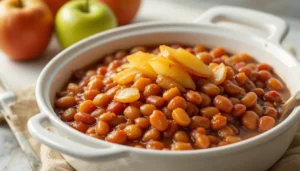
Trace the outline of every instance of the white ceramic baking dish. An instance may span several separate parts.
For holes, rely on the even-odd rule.
[[[255,137],[232,145],[209,149],[186,151],[160,151],[139,149],[98,140],[81,133],[70,127],[59,119],[52,108],[56,92],[60,90],[66,83],[74,70],[81,68],[97,60],[106,54],[119,49],[129,48],[136,45],[159,44],[169,43],[192,44],[204,43],[210,47],[222,46],[234,53],[245,52],[253,56],[260,62],[266,62],[272,65],[280,77],[284,80],[293,95],[300,89],[299,74],[300,69],[296,60],[280,46],[280,42],[286,35],[288,28],[287,24],[281,19],[272,15],[243,8],[222,6],[211,9],[202,15],[193,23],[174,23],[166,22],[138,24],[123,27],[95,35],[72,46],[59,54],[44,68],[37,82],[36,97],[41,113],[31,118],[27,125],[31,135],[46,145],[69,156],[89,162],[87,170],[102,170],[163,171],[181,171],[204,170],[215,171],[222,170],[235,171],[239,170],[248,171],[259,171],[268,169],[282,156],[292,140],[295,133],[300,115],[300,108],[296,107],[287,119],[271,130]],[[257,35],[246,32],[224,28],[214,22],[223,19],[236,22],[268,32],[268,38],[263,38]],[[55,133],[48,131],[45,127],[50,125],[56,129]]]

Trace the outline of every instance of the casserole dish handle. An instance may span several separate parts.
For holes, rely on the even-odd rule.
[[[217,6],[219,7],[214,7],[206,11],[193,21],[196,23],[209,24],[216,24],[220,20],[227,21],[244,25],[249,27],[257,28],[266,31],[268,35],[267,39],[273,42],[273,43],[280,44],[285,37],[288,31],[288,26],[286,22],[282,19],[273,15],[262,12],[244,8],[239,7],[225,6]]]
[[[105,148],[97,148],[88,146],[71,140],[65,137],[63,137],[47,130],[44,125],[48,120],[49,122],[48,118],[45,114],[41,113],[32,117],[28,122],[28,129],[32,136],[51,148],[56,149],[67,155],[73,156],[76,158],[91,161],[99,161],[110,160],[120,158],[126,156],[128,153],[120,148],[113,146]]]

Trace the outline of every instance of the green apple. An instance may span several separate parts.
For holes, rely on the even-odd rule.
[[[100,32],[113,28],[117,26],[117,22],[116,18],[112,12],[109,7],[102,3],[97,1],[79,0],[70,1],[61,7],[56,16],[55,20],[56,34],[59,42],[62,48],[65,48],[87,37]]]

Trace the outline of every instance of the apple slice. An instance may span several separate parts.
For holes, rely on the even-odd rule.
[[[210,68],[209,68],[199,59],[196,56],[181,48],[177,49],[176,50],[170,47],[165,45],[161,45],[160,48],[161,55],[175,61],[185,67],[188,72],[195,75],[207,78],[212,76],[213,74]]]
[[[151,66],[158,75],[162,75],[167,76],[171,78],[177,82],[182,85],[186,88],[195,89],[196,87],[194,82],[189,74],[181,67],[172,61],[166,58],[160,57],[155,57],[148,60],[148,61]]]
[[[137,74],[140,72],[139,70],[133,67],[131,68],[129,68],[122,71],[116,74],[113,78],[113,80],[117,82],[119,84],[127,84],[133,82],[136,75]]]
[[[155,71],[153,69],[149,64],[147,61],[147,60],[157,56],[151,54],[142,52],[138,52],[126,57],[128,58],[126,59],[128,60],[130,64],[138,69],[147,76],[152,79],[155,80],[157,75]]]
[[[218,85],[224,82],[226,78],[227,71],[226,66],[222,63],[218,65],[213,67],[212,69],[213,75],[214,76],[210,78],[210,81],[216,84],[217,85]]]

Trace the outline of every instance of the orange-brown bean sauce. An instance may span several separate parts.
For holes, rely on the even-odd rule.
[[[138,46],[131,49],[118,51],[105,57],[99,62],[88,67],[75,71],[65,88],[58,92],[55,102],[55,110],[58,116],[67,124],[79,131],[98,139],[120,144],[141,148],[160,150],[181,150],[202,149],[228,145],[252,137],[269,130],[277,124],[281,114],[280,107],[291,96],[285,84],[274,72],[272,66],[264,63],[258,63],[250,56],[244,53],[231,55],[223,48],[208,49],[203,45],[190,46],[170,45],[175,49],[182,47],[202,61],[208,66],[216,66],[221,63],[225,64],[226,76],[222,83],[217,85],[209,79],[190,74],[197,88],[193,90],[187,88],[170,78],[159,74],[155,80],[142,72],[137,72],[132,75],[128,75],[121,80],[122,84],[117,83],[114,79],[115,75],[129,67],[126,56],[141,51],[158,55],[160,54],[159,46],[148,47]]]

